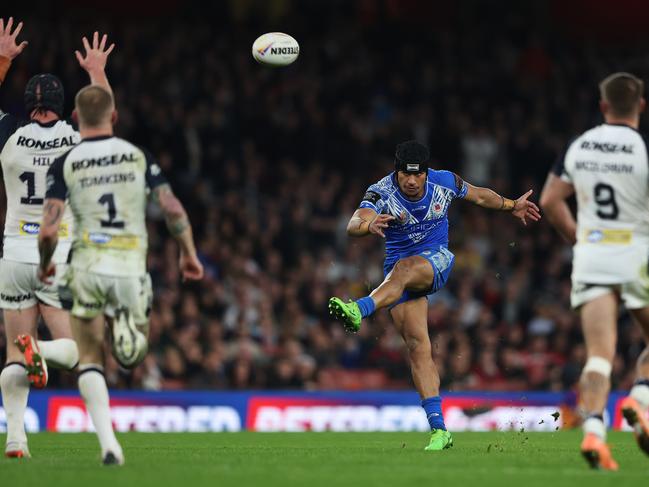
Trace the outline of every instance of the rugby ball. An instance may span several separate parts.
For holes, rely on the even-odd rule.
[[[299,54],[299,44],[293,37],[287,34],[279,32],[270,32],[262,35],[255,40],[252,47],[252,55],[255,60],[260,63],[272,66],[286,66],[294,62],[297,58]]]

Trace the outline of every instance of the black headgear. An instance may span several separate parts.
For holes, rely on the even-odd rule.
[[[51,74],[40,74],[32,77],[28,82],[25,89],[24,98],[25,106],[28,116],[36,109],[41,110],[49,110],[57,114],[60,118],[63,116],[64,102],[64,95],[63,86],[59,78]]]
[[[398,144],[396,149],[395,158],[395,171],[402,171],[408,173],[418,173],[427,171],[428,167],[429,151],[426,146],[416,141],[412,140]]]

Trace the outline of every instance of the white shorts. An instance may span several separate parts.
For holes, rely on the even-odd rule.
[[[152,302],[152,286],[150,276],[146,273],[141,276],[130,276],[124,277],[104,275],[75,269],[69,265],[65,278],[65,284],[66,292],[61,291],[64,297],[69,297],[72,302],[71,314],[77,318],[91,319],[102,313],[113,318],[116,309],[124,308],[128,310],[133,318],[136,325],[147,325]]]
[[[645,278],[638,278],[637,280],[630,282],[618,284],[603,285],[599,284],[589,284],[573,282],[571,294],[571,305],[575,310],[584,304],[606,294],[611,293],[618,294],[625,305],[627,309],[641,309],[649,306],[649,280]]]
[[[37,277],[38,264],[33,264],[1,259],[0,264],[0,307],[9,310],[17,310],[35,307],[39,302],[57,308],[68,308],[72,305],[59,297],[59,283],[66,270],[66,264],[57,264],[57,271],[52,285],[43,284]]]

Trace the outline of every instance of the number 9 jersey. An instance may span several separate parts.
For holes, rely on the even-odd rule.
[[[577,203],[577,242],[574,247],[573,266],[573,298],[575,289],[605,285],[632,283],[647,279],[647,269],[649,254],[649,161],[645,141],[641,134],[633,128],[626,125],[602,124],[587,131],[570,143],[565,153],[560,156],[553,170],[555,174],[574,186]],[[577,302],[573,299],[573,307],[583,303],[587,299],[581,299]],[[649,298],[649,289],[643,293]]]
[[[166,182],[158,166],[147,151],[125,140],[112,136],[84,138],[79,144],[54,162],[48,173],[46,198],[67,200],[74,216],[74,239],[69,263],[71,267],[85,272],[111,276],[140,276],[146,273],[147,232],[145,220],[148,191]]]
[[[0,157],[7,200],[7,210],[4,230],[3,259],[21,263],[38,264],[39,258],[37,239],[43,212],[43,204],[46,188],[46,174],[51,164],[59,157],[79,142],[79,134],[68,121],[58,120],[45,124],[34,121],[21,124],[12,115],[0,112]],[[53,258],[56,263],[66,263],[72,239],[72,214],[66,209],[59,232],[59,244]]]

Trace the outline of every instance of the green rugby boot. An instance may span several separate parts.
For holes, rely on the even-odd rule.
[[[439,451],[453,447],[453,440],[451,434],[447,430],[436,429],[431,432],[431,435],[429,445],[425,447],[425,451]]]
[[[359,331],[362,319],[361,312],[358,305],[354,302],[350,300],[350,303],[345,303],[340,299],[336,297],[330,298],[328,306],[330,314],[336,319],[342,322],[346,331],[355,333]]]

